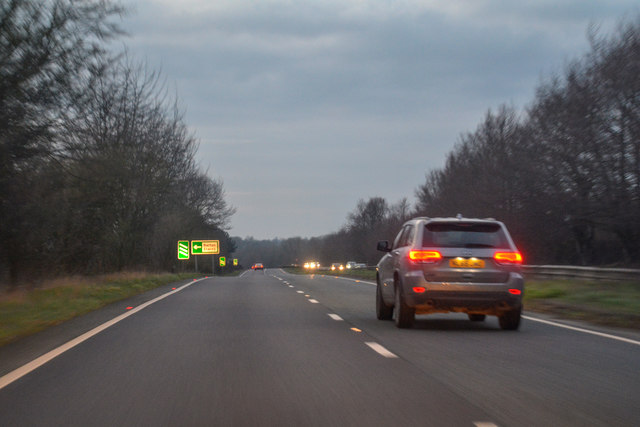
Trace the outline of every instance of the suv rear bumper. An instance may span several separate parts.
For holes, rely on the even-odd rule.
[[[416,310],[416,314],[459,312],[474,314],[499,315],[507,311],[522,308],[522,298],[524,291],[524,279],[519,273],[510,273],[508,282],[502,283],[437,283],[425,281],[421,273],[406,275],[403,281],[403,293],[406,304]],[[414,292],[414,287],[424,288],[425,292]],[[518,295],[516,291],[521,291]]]

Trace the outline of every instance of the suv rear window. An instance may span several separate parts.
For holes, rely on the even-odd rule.
[[[455,223],[430,223],[426,225],[423,237],[423,247],[443,247],[466,248],[508,248],[509,244],[503,231],[499,224],[485,223],[471,223],[457,222]]]

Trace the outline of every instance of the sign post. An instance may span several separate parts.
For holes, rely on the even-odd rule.
[[[220,254],[220,245],[219,240],[192,240],[192,242],[180,240],[177,245],[177,256],[178,260],[189,260],[191,255],[212,255],[212,271],[215,275],[215,255]],[[195,257],[195,269],[198,273],[198,257]],[[224,266],[224,257],[221,257],[221,266]]]

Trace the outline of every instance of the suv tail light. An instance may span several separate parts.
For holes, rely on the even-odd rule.
[[[430,263],[434,263],[442,259],[442,255],[438,251],[426,250],[413,250],[409,252],[409,257],[412,261],[417,262]]]
[[[523,263],[523,259],[522,255],[518,252],[496,252],[493,257],[495,261],[501,264],[518,264],[518,265]]]

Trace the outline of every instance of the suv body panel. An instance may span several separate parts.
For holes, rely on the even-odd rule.
[[[384,304],[390,307],[394,305],[395,286],[402,286],[402,294],[406,305],[414,309],[416,314],[459,312],[474,314],[500,315],[506,312],[521,309],[524,289],[524,281],[519,265],[504,265],[494,260],[494,254],[501,251],[514,252],[518,251],[503,223],[498,221],[461,218],[416,218],[405,223],[390,248],[377,265],[379,283]],[[425,234],[431,232],[426,229],[430,226],[437,231],[440,229],[454,237],[459,228],[455,225],[477,229],[489,234],[474,233],[473,236],[463,234],[468,230],[463,230],[460,235],[469,237],[473,240],[490,240],[500,246],[490,248],[477,243],[471,244],[466,243],[464,248],[455,243],[448,246],[438,246],[429,238],[425,240],[430,246],[423,246]],[[409,257],[409,251],[431,250],[440,252],[442,258],[434,262],[424,263],[412,261]],[[449,262],[457,258],[464,260],[473,259],[483,263],[482,268],[455,268]],[[421,288],[422,292],[415,292],[413,288]],[[453,231],[447,232],[448,224]]]

